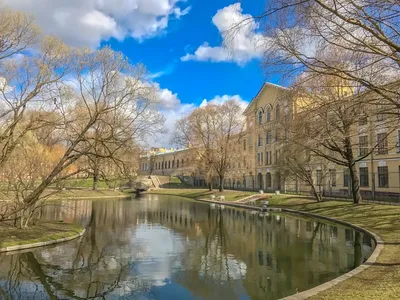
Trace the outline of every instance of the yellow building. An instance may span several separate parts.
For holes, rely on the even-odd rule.
[[[309,103],[298,97],[294,101],[290,89],[270,83],[265,83],[244,111],[245,121],[245,133],[239,142],[232,143],[233,158],[225,179],[225,188],[230,189],[275,191],[301,193],[306,194],[310,193],[310,186],[303,182],[294,182],[283,178],[276,163],[279,156],[282,145],[290,141],[286,124],[305,109]],[[375,199],[400,198],[400,130],[398,115],[382,110],[382,113],[374,111],[367,113],[365,118],[361,118],[353,130],[353,137],[354,153],[360,156],[373,150],[371,154],[357,163],[356,167],[360,181],[360,187],[363,198]],[[189,176],[193,185],[205,186],[204,177],[196,164],[197,156],[195,149],[169,150],[165,149],[151,152],[141,158],[141,170],[143,174]],[[320,167],[316,167],[312,172],[315,182],[319,182],[320,190],[324,195],[346,197],[351,195],[351,189],[348,168],[331,163],[327,163]],[[380,105],[371,105],[372,110],[380,109]]]

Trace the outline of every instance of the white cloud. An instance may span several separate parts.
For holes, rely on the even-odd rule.
[[[248,102],[244,100],[238,95],[218,95],[210,99],[204,99],[198,106],[193,103],[182,103],[179,98],[177,94],[172,92],[168,89],[161,89],[157,83],[153,84],[158,90],[158,94],[160,98],[161,102],[161,111],[165,117],[166,121],[164,126],[168,133],[155,137],[153,141],[148,141],[149,144],[153,146],[160,146],[168,147],[173,145],[174,143],[171,139],[173,134],[176,121],[185,116],[191,113],[195,108],[200,107],[205,107],[208,103],[221,104],[230,100],[237,100],[243,112],[248,105]]]
[[[58,36],[66,42],[74,46],[82,46],[97,47],[102,40],[107,40],[112,37],[121,40],[127,37],[132,37],[138,40],[142,40],[156,35],[166,29],[171,18],[179,18],[189,13],[190,7],[181,8],[180,2],[186,2],[182,0],[71,0],[66,1],[62,0],[3,0],[4,3],[12,8],[24,11],[34,15],[38,24],[42,27],[45,33]]]
[[[216,15],[212,19],[213,24],[217,27],[222,37],[223,41],[222,45],[213,47],[206,42],[202,45],[192,54],[188,53],[180,59],[183,61],[195,60],[200,61],[225,62],[235,62],[240,65],[242,65],[255,58],[261,57],[263,50],[263,46],[267,41],[267,39],[257,32],[259,26],[251,15],[242,13],[241,3],[235,3],[217,11]],[[231,29],[240,24],[239,28]],[[229,31],[229,35],[225,33]]]
[[[160,100],[160,104],[163,109],[173,109],[180,105],[180,101],[177,94],[178,93],[174,93],[168,89],[164,88],[163,90],[158,83],[152,83],[153,85],[156,89]]]
[[[235,100],[238,101],[239,104],[243,111],[245,110],[249,103],[241,98],[239,95],[232,95],[234,96],[228,95],[224,95],[222,96],[218,95],[213,98],[209,100],[205,99],[204,99],[200,105],[200,107],[204,107],[209,103],[218,104],[218,105],[222,104],[227,101],[231,100]]]

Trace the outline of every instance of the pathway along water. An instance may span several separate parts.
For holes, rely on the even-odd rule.
[[[223,211],[207,204],[165,195],[146,195],[139,198],[126,200],[69,201],[67,205],[51,207],[42,212],[42,218],[53,220],[76,221],[88,226],[83,238],[62,244],[18,254],[0,256],[0,299],[83,299],[100,297],[111,299],[276,299],[308,289],[330,280],[356,267],[368,258],[374,247],[374,241],[367,235],[341,225],[322,223],[316,220],[281,214],[265,214],[227,207]]]

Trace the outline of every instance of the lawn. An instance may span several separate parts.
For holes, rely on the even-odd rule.
[[[347,202],[335,201],[331,201],[319,203],[303,198],[299,198],[292,196],[282,195],[284,196],[274,196],[270,201],[271,206],[294,209],[334,218],[360,226],[377,234],[382,238],[385,243],[384,248],[376,263],[366,270],[351,278],[317,295],[309,299],[377,299],[398,299],[400,294],[400,207],[387,205],[371,204],[354,205]]]
[[[217,197],[221,195],[225,195],[225,201],[234,201],[239,200],[245,197],[256,194],[255,192],[245,191],[237,191],[227,190],[223,192],[219,192],[218,190],[210,191],[207,189],[156,189],[158,190],[153,190],[146,193],[154,194],[158,194],[173,195],[185,197],[194,199],[203,198],[209,199],[211,195],[215,195]]]
[[[79,234],[83,229],[80,225],[58,222],[48,222],[35,225],[26,229],[20,229],[13,227],[10,223],[2,222],[0,224],[0,248],[18,245],[29,244],[40,242],[44,242],[59,239],[73,236]]]

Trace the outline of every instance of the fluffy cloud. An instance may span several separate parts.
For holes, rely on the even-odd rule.
[[[261,34],[257,33],[258,25],[250,14],[242,14],[241,3],[236,3],[219,10],[213,18],[212,21],[217,28],[222,37],[222,45],[213,47],[206,42],[202,45],[192,54],[188,53],[180,59],[183,61],[195,60],[200,61],[225,62],[235,62],[242,65],[253,59],[261,56],[262,54],[263,46],[267,41]]]
[[[4,0],[5,4],[11,7],[34,15],[38,24],[42,27],[45,33],[55,35],[59,37],[69,44],[76,46],[82,46],[97,47],[102,40],[106,40],[112,37],[121,40],[127,37],[132,37],[138,40],[142,40],[156,35],[167,28],[170,18],[179,18],[189,13],[190,7],[181,8],[180,2],[186,2],[182,0],[71,0],[66,1],[62,0]]]
[[[203,107],[207,105],[208,103],[221,104],[225,102],[230,100],[234,100],[238,101],[238,102],[244,112],[249,103],[241,98],[239,95],[232,95],[234,96],[229,95],[225,95],[221,96],[218,95],[213,98],[209,100],[205,99],[204,99],[200,105],[200,107]]]
[[[175,143],[171,140],[174,129],[175,122],[184,116],[189,114],[198,106],[193,103],[182,103],[178,97],[179,96],[168,89],[159,88],[161,87],[156,83],[153,83],[157,90],[160,99],[161,105],[161,110],[164,115],[166,119],[165,128],[167,131],[167,133],[159,136],[153,137],[154,140],[148,142],[149,145],[156,146],[171,146]],[[243,111],[248,106],[248,102],[244,100],[238,95],[218,95],[210,99],[205,99],[200,103],[199,107],[203,107],[210,103],[221,104],[227,101],[232,100],[237,100],[239,103]]]

